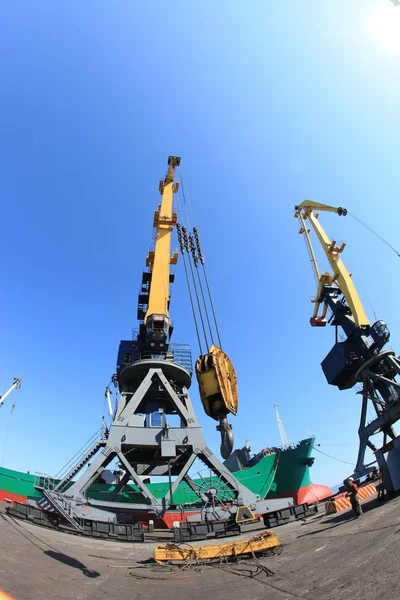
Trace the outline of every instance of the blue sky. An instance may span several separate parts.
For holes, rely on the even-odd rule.
[[[99,427],[104,409],[104,390],[114,369],[119,340],[128,337],[136,322],[136,299],[145,258],[151,242],[153,211],[159,199],[158,180],[164,176],[168,154],[179,154],[204,250],[224,346],[237,370],[241,405],[233,424],[238,447],[248,439],[254,451],[280,442],[272,404],[278,403],[289,440],[295,442],[306,436],[308,427],[325,453],[355,463],[360,402],[354,391],[340,392],[326,383],[319,364],[333,344],[333,330],[309,327],[315,285],[305,248],[293,216],[293,206],[306,198],[346,207],[396,246],[398,235],[398,164],[400,68],[400,12],[388,0],[251,2],[198,0],[191,2],[74,1],[63,3],[41,0],[1,3],[0,73],[2,92],[0,99],[0,193],[2,202],[1,391],[6,390],[15,375],[23,378],[23,385],[0,410],[0,460],[3,467],[55,473]],[[400,348],[398,305],[400,259],[352,219],[328,214],[322,220],[330,236],[348,243],[343,256],[372,320],[374,311],[391,326],[393,348]],[[171,304],[175,341],[190,343],[195,356],[197,348],[182,265],[177,266]],[[313,481],[334,485],[349,473],[350,466],[316,453]],[[219,436],[212,421],[204,416],[195,383],[191,395],[210,446],[218,453]],[[14,401],[17,405],[12,420],[8,414]]]

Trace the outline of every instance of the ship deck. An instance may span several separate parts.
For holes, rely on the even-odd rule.
[[[125,543],[88,539],[38,527],[29,523],[11,519],[0,505],[0,588],[16,600],[72,599],[87,600],[101,599],[136,600],[156,597],[201,600],[205,597],[235,600],[260,600],[265,597],[271,600],[301,599],[306,600],[357,598],[364,600],[397,597],[400,592],[400,573],[398,569],[400,558],[400,497],[381,504],[373,497],[363,503],[364,516],[355,520],[350,509],[332,516],[324,516],[321,512],[303,522],[293,522],[274,529],[282,544],[282,552],[278,555],[260,559],[260,563],[273,571],[275,575],[267,577],[264,572],[253,578],[233,573],[227,564],[217,567],[195,567],[180,572],[149,563],[155,545],[167,539],[156,539],[141,544]],[[248,565],[250,570],[255,568],[251,560],[238,566],[243,569]],[[236,541],[240,538],[229,538],[225,541]],[[205,545],[204,541],[192,545]]]

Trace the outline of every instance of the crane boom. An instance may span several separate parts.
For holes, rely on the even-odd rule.
[[[177,263],[179,253],[175,252],[171,257],[171,233],[177,222],[177,213],[173,211],[173,194],[178,188],[178,183],[174,183],[174,170],[180,163],[180,157],[170,156],[168,160],[168,170],[165,179],[160,181],[159,189],[163,199],[154,214],[153,226],[156,230],[156,237],[154,250],[150,251],[146,259],[146,265],[150,271],[150,283],[146,300],[147,310],[144,316],[144,325],[146,333],[146,343],[154,350],[161,350],[166,349],[173,329],[169,313],[170,291],[170,265]]]
[[[18,389],[21,385],[22,379],[20,378],[14,378],[14,382],[13,383],[7,391],[1,396],[0,397],[0,407],[2,406],[6,398],[14,389]]]
[[[174,275],[170,273],[170,265],[177,263],[178,253],[174,252],[171,257],[171,234],[177,223],[177,214],[173,209],[173,195],[178,189],[178,182],[174,182],[174,175],[176,167],[180,165],[181,157],[169,156],[167,173],[165,177],[159,184],[159,191],[162,198],[154,213],[153,224],[155,231],[155,239],[154,248],[150,250],[146,258],[146,268],[142,274],[142,283],[138,297],[137,318],[139,322],[139,330],[132,340],[121,340],[118,352],[117,363],[117,379],[126,367],[141,359],[150,359],[155,357],[166,358],[171,349],[170,341],[173,327],[169,312],[170,294],[170,285],[174,279]]]
[[[173,212],[174,173],[175,167],[180,165],[180,158],[176,157],[170,156],[168,160],[168,171],[164,181],[160,180],[160,192],[162,196],[162,200],[154,214],[154,222],[153,224],[156,229],[156,238],[154,251],[150,251],[146,260],[146,265],[151,269],[151,284],[148,307],[144,320],[145,324],[154,315],[162,315],[169,319],[169,286],[170,264],[176,264],[178,256],[176,252],[171,258],[170,254],[171,240],[171,233],[177,222],[177,213]]]
[[[299,205],[295,207],[295,216],[299,219],[301,226],[299,233],[305,236],[311,255],[318,282],[317,294],[313,301],[315,305],[314,313],[310,320],[312,326],[326,326],[326,315],[328,308],[332,311],[331,324],[337,327],[341,327],[346,336],[345,340],[339,342],[336,338],[336,343],[322,363],[322,368],[329,383],[343,389],[351,388],[357,382],[358,370],[365,361],[379,354],[391,335],[384,321],[378,321],[371,326],[351,277],[339,255],[346,245],[342,243],[340,247],[336,247],[336,241],[331,241],[319,222],[317,210],[329,212],[334,212],[340,216],[347,214],[347,209],[317,203],[307,199]],[[307,218],[313,228],[322,246],[333,272],[326,272],[320,275],[306,222]],[[322,314],[318,313],[322,304]]]
[[[314,314],[311,320],[311,324],[315,326],[326,324],[325,313],[319,318],[318,314],[321,303],[323,288],[327,285],[336,285],[341,291],[345,297],[349,306],[355,323],[357,327],[369,326],[370,322],[366,314],[357,291],[349,273],[340,257],[340,255],[346,244],[336,247],[336,241],[331,241],[318,220],[318,213],[314,212],[316,210],[336,213],[340,216],[345,216],[347,213],[346,209],[334,207],[306,200],[296,207],[296,216],[300,219],[301,227],[300,233],[304,234],[309,247],[317,277],[318,283],[317,293],[314,300],[315,304]],[[333,271],[333,275],[327,272],[320,275],[314,252],[305,221],[307,217],[320,242],[326,256]]]

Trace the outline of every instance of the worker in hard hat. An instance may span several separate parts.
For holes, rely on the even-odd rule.
[[[356,515],[356,518],[360,517],[363,513],[358,496],[358,487],[355,483],[353,478],[350,477],[344,481],[345,486],[347,491],[346,495],[350,500],[352,508]]]

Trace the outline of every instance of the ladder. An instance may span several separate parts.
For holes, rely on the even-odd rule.
[[[97,452],[104,443],[102,440],[97,440],[86,452],[80,456],[77,463],[73,465],[67,473],[59,482],[55,487],[55,491],[60,492],[65,491],[68,484],[72,479],[83,467]]]

